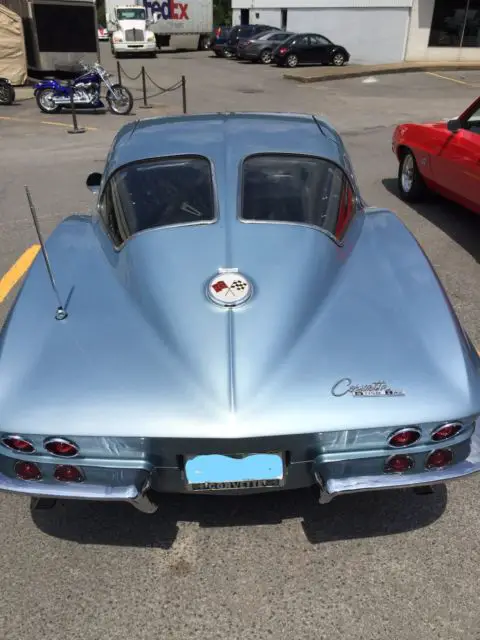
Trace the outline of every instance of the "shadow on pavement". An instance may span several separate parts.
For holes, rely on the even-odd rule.
[[[415,495],[412,490],[382,491],[339,497],[327,505],[319,505],[312,490],[302,490],[245,496],[220,496],[159,494],[159,510],[153,516],[140,513],[129,504],[112,504],[71,501],[59,502],[51,510],[31,510],[33,521],[42,532],[51,536],[80,543],[114,546],[171,548],[177,536],[179,522],[193,522],[204,528],[237,527],[280,524],[284,520],[299,518],[307,540],[312,544],[382,536],[407,532],[430,525],[443,515],[447,502],[447,491],[445,485],[437,485],[431,495]]]
[[[480,216],[456,204],[431,193],[420,203],[409,203],[408,206],[444,232],[473,257],[480,264]],[[397,186],[397,180],[393,178],[382,179],[383,186],[394,196],[400,198]]]

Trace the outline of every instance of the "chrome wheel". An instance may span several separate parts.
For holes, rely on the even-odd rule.
[[[107,95],[107,100],[110,111],[117,115],[127,115],[133,109],[133,97],[131,93],[127,88],[118,84],[112,85],[112,90]]]
[[[411,154],[407,154],[404,158],[402,163],[401,176],[401,183],[402,189],[407,195],[411,191],[414,179],[414,174],[415,170],[413,157]]]
[[[61,106],[55,103],[54,98],[56,94],[55,89],[42,89],[37,93],[36,98],[37,104],[42,112],[50,114],[60,112]]]
[[[293,68],[297,66],[298,64],[298,59],[296,55],[292,54],[290,54],[287,58],[287,66],[291,68]]]
[[[334,66],[343,66],[343,65],[345,61],[344,55],[340,53],[337,53],[333,58],[333,60],[332,61]]]
[[[260,57],[262,63],[265,64],[270,64],[272,60],[272,52],[268,50],[264,50],[266,51],[263,51]]]
[[[397,183],[400,195],[405,201],[414,202],[422,199],[427,190],[422,175],[418,169],[414,154],[408,149],[404,149],[399,163]]]

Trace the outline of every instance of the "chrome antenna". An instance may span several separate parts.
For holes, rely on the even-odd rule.
[[[66,318],[68,314],[63,305],[57,288],[44,243],[40,229],[37,215],[28,186],[25,185],[25,189],[28,202],[41,248],[43,255],[50,280],[57,299],[58,305],[55,315],[55,319],[62,320]]]

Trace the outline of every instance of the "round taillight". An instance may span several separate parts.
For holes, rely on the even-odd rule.
[[[75,457],[78,453],[78,448],[73,442],[66,440],[62,438],[53,438],[48,440],[43,444],[46,450],[53,455],[63,457]]]
[[[411,445],[418,441],[421,436],[421,432],[417,429],[411,428],[406,428],[399,430],[391,435],[388,442],[389,446],[395,447],[397,448],[406,447]]]
[[[449,423],[435,429],[432,434],[432,440],[437,441],[441,441],[449,439],[453,437],[458,434],[462,427],[462,424],[457,422],[453,423]]]
[[[23,480],[38,480],[42,478],[41,472],[39,468],[35,463],[19,461],[15,465],[14,469],[17,477]]]
[[[404,455],[395,455],[387,459],[385,465],[385,472],[398,473],[404,472],[414,467],[414,461],[410,456]]]
[[[54,474],[55,479],[59,481],[66,482],[81,482],[84,478],[82,473],[77,467],[69,465],[62,465],[56,467]]]
[[[3,437],[1,442],[7,447],[13,450],[23,453],[34,453],[35,449],[32,443],[22,437],[15,435]]]
[[[428,457],[426,463],[426,467],[429,469],[445,467],[451,463],[453,459],[453,454],[451,450],[447,449],[440,449],[431,453]]]

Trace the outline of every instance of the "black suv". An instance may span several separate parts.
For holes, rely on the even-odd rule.
[[[272,31],[279,30],[278,28],[266,25],[256,24],[252,25],[242,25],[233,27],[225,44],[224,51],[224,56],[228,58],[236,56],[237,50],[237,45],[239,40],[245,38],[250,38],[266,31]]]

